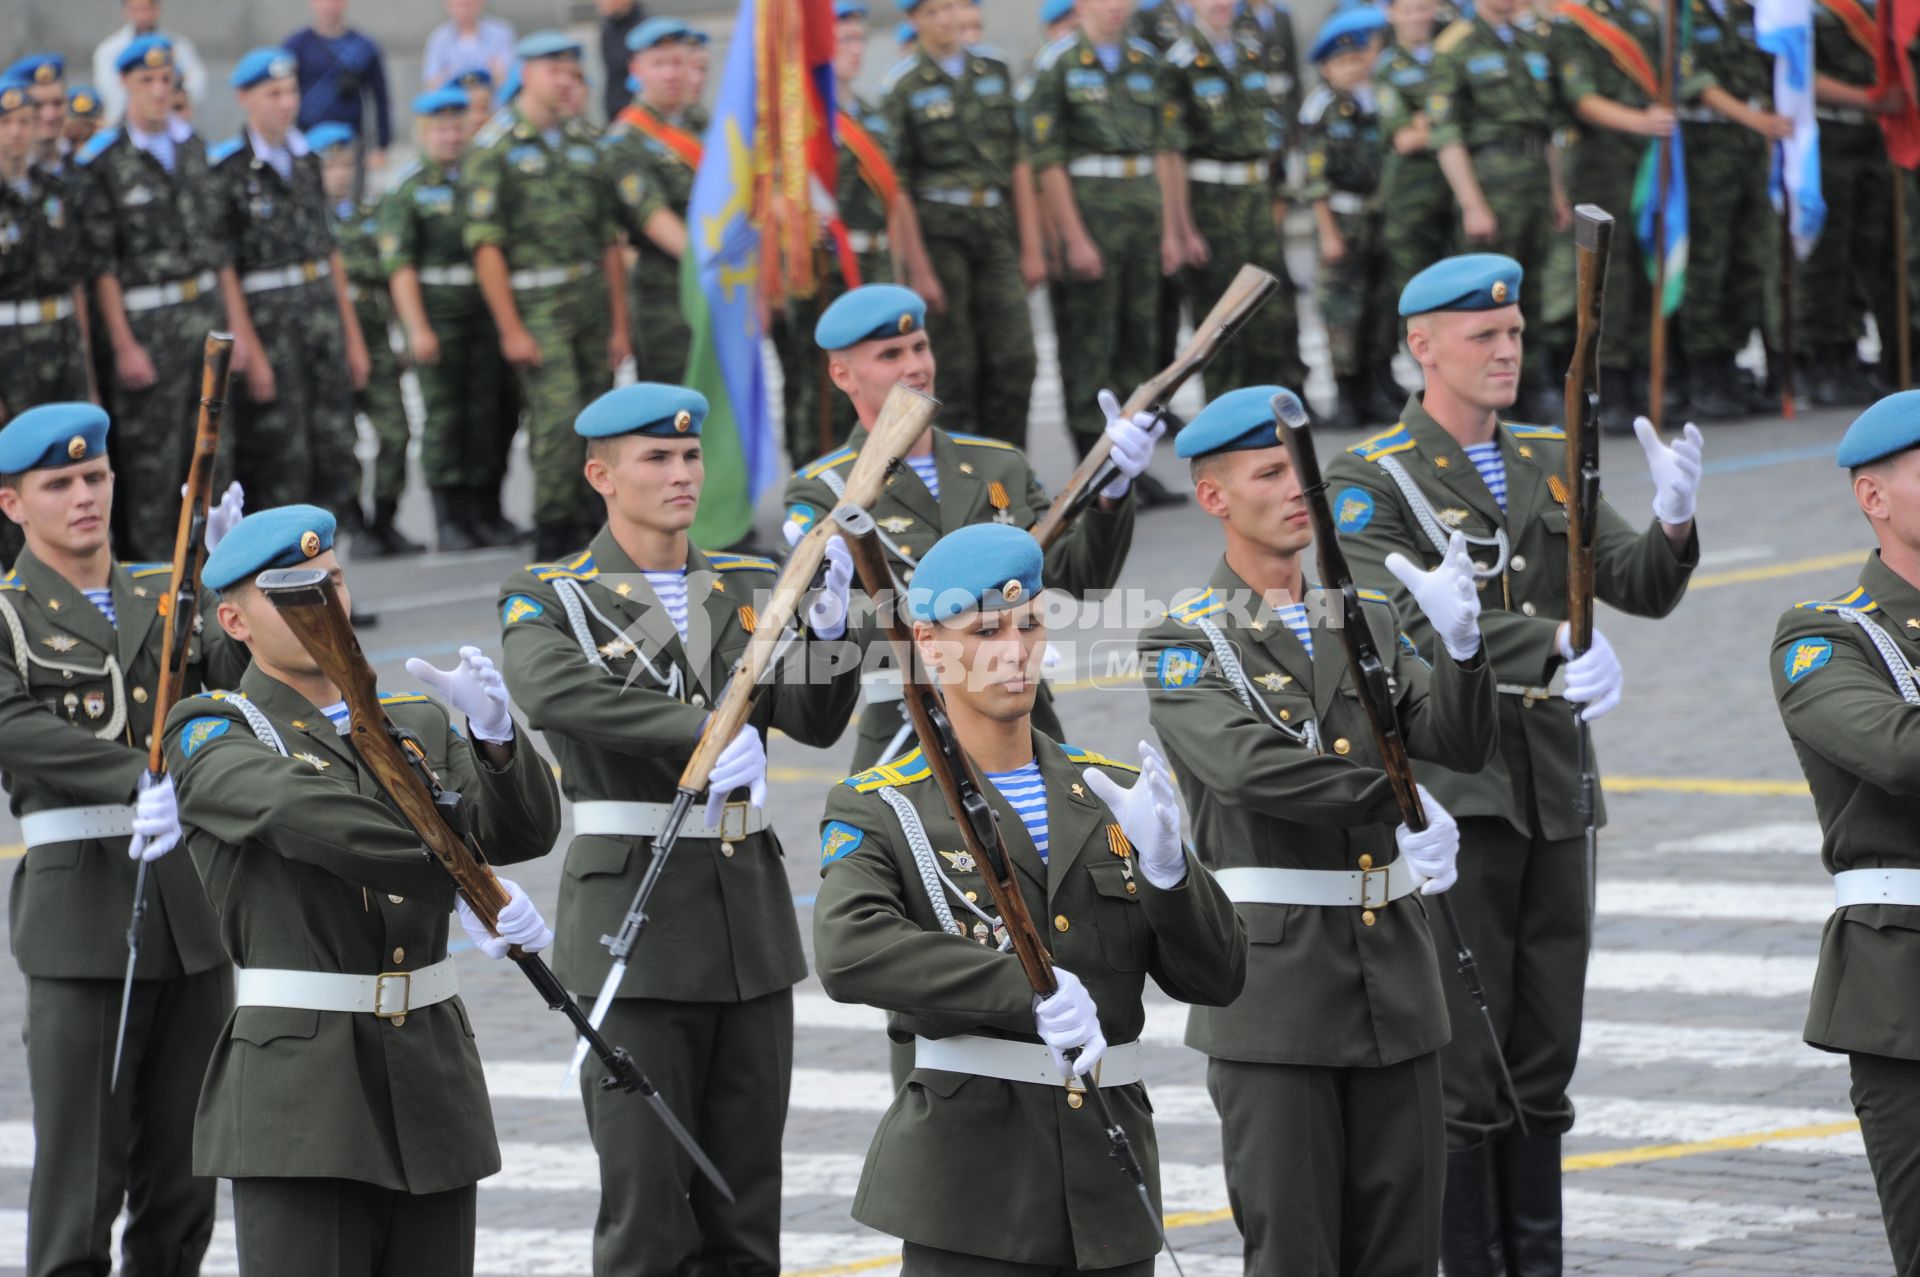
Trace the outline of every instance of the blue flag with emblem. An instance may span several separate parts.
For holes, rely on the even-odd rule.
[[[1669,139],[1649,141],[1637,174],[1632,203],[1638,238],[1650,280],[1663,280],[1663,291],[1659,301],[1661,314],[1670,316],[1677,311],[1684,293],[1689,251],[1688,193],[1681,130],[1677,125]],[[1672,63],[1677,66],[1692,43],[1692,5],[1683,5],[1677,15],[1678,30]],[[1672,102],[1674,85],[1666,85],[1666,100]],[[1663,151],[1666,160],[1663,192],[1661,165]],[[1658,271],[1664,261],[1664,277]]]

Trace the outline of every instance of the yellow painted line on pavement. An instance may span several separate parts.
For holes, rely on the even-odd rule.
[[[19,858],[25,854],[26,848],[24,844],[6,844],[0,846],[0,860]]]
[[[1866,550],[1860,549],[1845,552],[1697,575],[1689,583],[1688,590],[1698,590],[1768,580],[1805,573],[1859,565],[1864,561]]]
[[[1603,791],[1611,793],[1662,792],[1728,797],[1810,797],[1810,789],[1804,781],[1774,780],[1748,780],[1729,778],[1618,776],[1602,778]]]

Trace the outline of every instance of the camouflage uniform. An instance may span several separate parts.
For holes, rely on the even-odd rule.
[[[957,79],[920,51],[897,64],[884,80],[881,106],[900,182],[912,197],[928,257],[946,297],[946,312],[927,314],[927,333],[939,356],[936,393],[943,401],[943,418],[956,429],[979,432],[1024,447],[1036,363],[1035,344],[1019,262],[1020,241],[1012,204],[1012,171],[1027,158],[1008,65],[983,51],[969,48]]]
[[[319,156],[310,152],[292,157],[292,182],[285,181],[266,159],[254,153],[247,133],[216,146],[210,155],[219,204],[220,230],[234,249],[234,264],[261,347],[253,356],[265,358],[275,374],[276,398],[270,403],[253,403],[243,375],[233,377],[234,467],[254,509],[309,501],[329,510],[349,529],[357,526],[357,466],[352,385],[346,363],[343,326],[327,262],[336,247],[321,179]]]
[[[1433,58],[1431,45],[1415,50],[1396,43],[1386,48],[1375,67],[1373,83],[1385,156],[1379,190],[1383,214],[1382,235],[1384,286],[1387,296],[1395,299],[1408,281],[1421,270],[1455,251],[1459,233],[1459,215],[1449,186],[1441,170],[1433,147],[1403,155],[1393,148],[1393,137],[1426,111]]]
[[[642,227],[655,213],[665,209],[686,220],[696,169],[668,147],[628,121],[627,112],[642,113],[660,126],[686,133],[687,122],[671,120],[637,99],[608,128],[601,138],[603,170],[614,194],[611,207],[636,254],[629,305],[638,380],[677,384],[684,380],[691,333],[681,310],[679,291],[680,263],[646,237]]]
[[[1027,110],[1035,173],[1063,167],[1071,179],[1074,197],[1105,267],[1100,280],[1086,281],[1067,273],[1058,291],[1062,311],[1054,315],[1068,425],[1076,431],[1095,433],[1105,424],[1091,407],[1102,387],[1124,396],[1155,372],[1157,307],[1160,285],[1161,201],[1154,156],[1166,148],[1164,122],[1171,108],[1164,102],[1161,81],[1165,66],[1152,45],[1133,37],[1122,44],[1117,68],[1109,73],[1084,33],[1076,33],[1051,44],[1039,57]]]
[[[0,320],[0,412],[0,422],[40,403],[85,399],[87,386],[78,321],[72,312],[72,289],[84,275],[81,234],[68,183],[29,166],[24,194],[9,184],[0,183]]]
[[[347,274],[349,293],[369,356],[370,370],[366,387],[354,395],[355,409],[367,417],[379,446],[372,467],[371,497],[377,507],[398,502],[405,488],[407,451],[410,435],[401,392],[401,367],[392,347],[389,321],[392,305],[379,259],[376,207],[369,205],[353,211],[344,204],[335,209],[334,228]]]
[[[1301,195],[1303,201],[1326,200],[1347,251],[1339,262],[1321,261],[1317,281],[1317,301],[1326,326],[1332,372],[1336,378],[1354,378],[1391,351],[1390,309],[1383,287],[1378,190],[1383,151],[1379,118],[1354,96],[1338,93],[1323,83],[1307,96],[1301,116],[1307,176]]]
[[[1233,22],[1235,36],[1252,36],[1258,41],[1267,89],[1281,126],[1281,154],[1275,154],[1271,181],[1275,198],[1283,197],[1286,191],[1284,152],[1291,149],[1302,96],[1299,57],[1289,8],[1283,4],[1251,4],[1244,1],[1237,6]]]
[[[121,288],[131,333],[152,361],[157,380],[138,391],[118,382],[110,360],[98,368],[103,389],[111,386],[113,425],[109,443],[118,480],[114,513],[116,547],[138,560],[171,557],[201,385],[202,356],[207,332],[226,327],[216,273],[231,262],[231,250],[204,142],[194,134],[177,143],[172,174],[116,127],[97,134],[78,152],[73,193],[87,254],[89,277],[114,276]]]
[[[534,521],[554,539],[569,528],[582,535],[594,518],[583,476],[584,441],[573,432],[573,421],[586,404],[612,386],[607,354],[610,317],[603,265],[604,251],[616,238],[615,222],[604,193],[598,153],[590,133],[576,121],[560,126],[561,144],[553,148],[515,106],[498,113],[477,135],[466,159],[467,248],[494,245],[504,253],[514,284],[514,299],[522,322],[541,348],[541,364],[514,369],[527,415],[535,488]]]
[[[1284,166],[1286,125],[1280,118],[1257,27],[1235,26],[1235,65],[1223,67],[1218,50],[1194,27],[1168,51],[1166,147],[1186,154],[1193,222],[1210,249],[1208,264],[1187,271],[1195,306],[1202,314],[1226,289],[1242,264],[1252,264],[1286,281],[1284,246],[1273,222],[1273,164]],[[1304,381],[1293,288],[1284,286],[1248,320],[1246,328],[1218,354],[1206,372],[1209,385],[1225,388],[1269,382],[1298,387]]]

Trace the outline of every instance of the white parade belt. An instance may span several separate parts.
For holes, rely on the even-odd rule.
[[[285,267],[247,272],[240,278],[243,292],[250,295],[287,288],[327,278],[331,275],[331,262],[317,259],[294,263]]]
[[[997,187],[979,186],[926,188],[915,191],[916,197],[932,202],[956,206],[993,208],[1001,205],[1004,198],[1002,191]]]
[[[471,286],[476,282],[473,266],[461,264],[418,268],[417,273],[421,284],[432,286]]]
[[[849,230],[847,233],[850,250],[857,254],[884,251],[890,246],[886,231]]]
[[[1070,176],[1078,178],[1123,179],[1150,176],[1155,172],[1154,156],[1150,154],[1133,155],[1089,155],[1070,160],[1066,167]]]
[[[1834,874],[1835,908],[1868,904],[1920,905],[1920,869],[1906,868],[1882,868],[1841,871]]]
[[[1368,211],[1366,197],[1352,192],[1340,191],[1332,191],[1325,197],[1329,208],[1334,213],[1345,215],[1361,215]]]
[[[1374,869],[1346,871],[1253,867],[1229,868],[1214,871],[1216,881],[1234,903],[1254,904],[1361,907],[1375,909],[1413,893],[1426,881],[1403,860],[1398,860]]]
[[[283,969],[235,968],[235,1007],[256,1006],[371,1014],[389,1019],[450,999],[458,993],[457,969],[451,957],[415,971],[362,975]]]
[[[73,314],[73,303],[71,297],[61,296],[0,303],[0,327],[34,326],[52,323],[66,318]]]
[[[592,263],[577,263],[569,265],[527,269],[510,272],[509,278],[510,288],[521,291],[560,286],[577,281],[596,269]]]
[[[212,271],[204,271],[198,275],[164,283],[141,286],[125,290],[122,297],[123,309],[131,313],[153,310],[195,300],[200,296],[212,293],[218,287],[218,275]]]
[[[1059,1087],[1066,1086],[1047,1045],[974,1035],[960,1035],[936,1040],[915,1036],[915,1068],[967,1074],[1014,1082]],[[1110,1045],[1095,1067],[1095,1084],[1104,1087],[1128,1085],[1142,1081],[1138,1041]]]
[[[1264,159],[1241,161],[1224,161],[1209,159],[1190,159],[1187,164],[1188,178],[1195,182],[1233,186],[1250,186],[1266,182],[1270,172],[1268,162]]]
[[[134,813],[133,806],[110,804],[45,810],[21,817],[20,824],[23,841],[29,848],[52,844],[131,836]]]
[[[612,836],[654,837],[662,832],[672,804],[662,803],[603,800],[577,801],[572,808],[576,834]],[[718,839],[736,841],[769,828],[766,811],[744,802],[732,802],[724,806],[720,826],[708,825],[701,814],[690,814],[678,835],[684,839]]]

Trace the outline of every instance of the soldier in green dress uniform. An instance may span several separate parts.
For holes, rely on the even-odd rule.
[[[779,844],[765,813],[765,733],[774,727],[800,743],[824,748],[839,737],[851,714],[858,686],[854,662],[828,663],[845,631],[851,561],[843,545],[830,544],[827,586],[807,608],[808,642],[764,689],[752,715],[718,757],[705,806],[691,814],[648,910],[650,921],[603,1022],[607,1038],[632,1050],[739,1196],[730,1204],[693,1170],[655,1117],[626,1093],[602,1091],[597,1060],[581,1074],[582,1096],[601,1171],[601,1204],[594,1232],[594,1272],[604,1277],[709,1269],[771,1277],[779,1271],[781,1144],[792,1064],[793,986],[807,973]],[[711,705],[757,626],[755,607],[777,573],[770,559],[703,552],[687,540],[703,478],[699,432],[708,407],[702,395],[680,387],[641,383],[602,395],[575,424],[587,447],[586,477],[605,504],[606,524],[582,552],[514,574],[501,586],[502,646],[513,695],[556,751],[575,822],[560,889],[556,972],[569,989],[590,997],[611,968],[603,937],[618,930],[651,857],[681,771],[701,738]]]
[[[218,934],[234,970],[234,1011],[214,1048],[194,1121],[194,1172],[231,1179],[240,1269],[299,1277],[463,1277],[475,1267],[476,1182],[501,1169],[478,1052],[447,940],[454,911],[477,948],[498,959],[511,943],[536,952],[553,938],[529,898],[509,880],[497,937],[481,925],[347,740],[348,707],[253,580],[264,569],[300,566],[331,570],[345,600],[328,512],[297,504],[249,515],[207,557],[201,581],[219,594],[218,625],[252,657],[236,687],[180,701],[166,723],[167,762],[178,788],[183,840],[218,915]],[[388,716],[416,740],[444,787],[463,796],[472,830],[496,865],[544,856],[562,824],[552,768],[516,729],[501,676],[479,649],[467,646],[451,672],[411,659],[408,672],[443,695],[453,711],[417,692],[381,695]]]
[[[1439,1051],[1450,1031],[1422,894],[1451,886],[1460,839],[1453,818],[1423,792],[1429,826],[1416,834],[1403,823],[1366,718],[1353,694],[1336,612],[1308,608],[1303,556],[1312,537],[1305,502],[1269,405],[1279,386],[1258,386],[1219,396],[1176,437],[1176,452],[1190,461],[1200,508],[1221,522],[1227,548],[1206,589],[1188,595],[1139,640],[1150,713],[1193,814],[1196,846],[1237,908],[1249,939],[1249,984],[1234,1005],[1191,1012],[1186,1042],[1208,1056],[1208,1088],[1221,1117],[1226,1180],[1249,1274],[1432,1274],[1438,1259],[1445,1138]],[[1360,596],[1375,646],[1388,662],[1395,712],[1413,754],[1467,770],[1483,765],[1495,750],[1496,696],[1464,544],[1458,541],[1432,574],[1396,559],[1396,571],[1445,643],[1431,668],[1407,646],[1387,597],[1367,589]]]
[[[190,1115],[231,998],[230,982],[205,894],[186,857],[166,856],[179,837],[173,781],[145,782],[164,623],[158,613],[171,565],[114,562],[109,529],[115,477],[107,458],[108,415],[85,402],[29,408],[0,430],[0,513],[24,531],[26,546],[0,587],[0,769],[28,851],[15,867],[10,900],[11,950],[27,982],[24,1032],[36,1151],[29,1190],[26,1271],[33,1277],[109,1271],[115,1218],[126,1208],[120,1260],[129,1272],[195,1272],[212,1234],[215,1185],[192,1172]],[[247,654],[196,618],[186,654],[186,689],[236,679]],[[128,955],[125,935],[139,860],[148,861],[147,910],[117,1086],[111,1086],[116,1028]],[[212,546],[240,518],[237,490],[211,512],[206,539]]]
[[[1057,993],[1037,999],[1016,957],[1002,948],[1004,930],[977,866],[919,748],[834,786],[826,805],[813,943],[827,995],[887,1010],[891,1039],[913,1049],[915,1065],[879,1127],[852,1207],[855,1220],[904,1239],[903,1274],[1028,1277],[1083,1271],[1146,1277],[1161,1246],[1160,1231],[1107,1153],[1106,1137],[1076,1078],[1093,1077],[1144,1164],[1150,1194],[1158,1198],[1158,1156],[1138,1046],[1147,976],[1174,999],[1218,1007],[1234,1000],[1246,979],[1246,940],[1225,893],[1180,841],[1178,803],[1165,762],[1143,741],[1140,770],[1049,737],[1032,722],[1046,629],[1039,612],[1043,555],[1030,534],[990,523],[953,531],[930,550],[905,601],[917,649],[940,685],[957,742],[979,769],[1020,891],[1056,966]],[[966,1210],[955,1209],[954,1185],[965,1185]]]
[[[1589,651],[1572,657],[1566,624],[1566,457],[1563,431],[1504,419],[1517,394],[1523,360],[1521,269],[1510,257],[1476,254],[1443,260],[1409,281],[1398,306],[1426,387],[1409,398],[1398,425],[1338,455],[1326,469],[1356,579],[1394,598],[1416,651],[1431,663],[1444,659],[1435,627],[1406,606],[1407,590],[1387,562],[1395,553],[1428,568],[1444,557],[1454,532],[1466,538],[1481,596],[1480,626],[1501,696],[1498,754],[1477,771],[1423,763],[1420,777],[1459,822],[1465,854],[1453,897],[1478,966],[1531,1134],[1518,1136],[1478,1014],[1456,981],[1446,983],[1454,1036],[1442,1055],[1449,1145],[1443,1260],[1450,1276],[1559,1273],[1561,1259],[1560,1146],[1575,1114],[1566,1090],[1576,1062],[1589,935],[1576,732],[1619,702],[1622,670],[1605,635],[1596,628]],[[1630,615],[1664,616],[1678,605],[1699,554],[1693,514],[1700,472],[1700,434],[1692,425],[1668,447],[1643,419],[1636,425],[1655,487],[1654,516],[1639,532],[1604,501],[1595,512],[1595,591],[1601,600]]]
[[[1852,1097],[1878,1193],[1896,1274],[1920,1274],[1920,1171],[1911,1155],[1920,1142],[1920,1041],[1908,996],[1920,913],[1920,862],[1911,846],[1915,820],[1914,777],[1920,772],[1911,737],[1920,703],[1914,675],[1920,647],[1920,510],[1911,495],[1920,464],[1920,392],[1901,392],[1879,401],[1851,425],[1840,444],[1836,460],[1851,476],[1853,494],[1879,545],[1861,569],[1857,586],[1833,599],[1802,602],[1780,617],[1769,663],[1779,711],[1808,781],[1823,834],[1822,862],[1835,879],[1835,910],[1825,926],[1804,1035],[1810,1046],[1848,1055]]]

